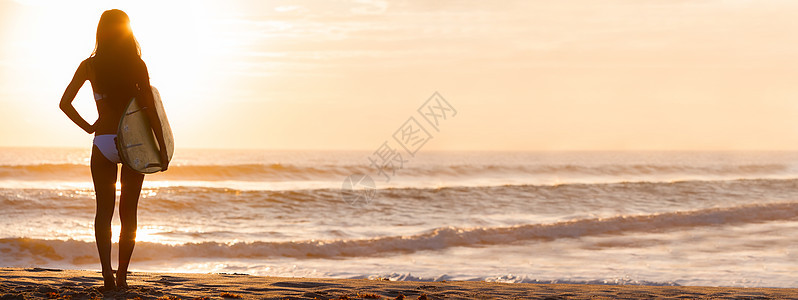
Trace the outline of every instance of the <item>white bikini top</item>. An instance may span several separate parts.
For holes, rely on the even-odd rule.
[[[101,100],[107,96],[106,94],[102,94],[94,92],[94,97],[95,101],[97,101]]]

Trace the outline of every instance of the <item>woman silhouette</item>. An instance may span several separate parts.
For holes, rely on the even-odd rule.
[[[121,171],[121,194],[119,199],[121,228],[119,243],[119,263],[115,281],[110,259],[111,245],[111,223],[114,211],[117,174],[117,164],[121,163],[117,150],[115,140],[118,124],[131,98],[139,97],[145,107],[154,107],[148,71],[140,56],[139,46],[132,32],[128,15],[123,10],[107,10],[101,15],[96,34],[96,45],[92,55],[81,63],[60,102],[60,108],[73,122],[88,133],[95,133],[91,157],[91,170],[96,196],[95,236],[101,262],[105,288],[127,287],[126,275],[135,243],[137,220],[137,204],[143,181],[144,175],[133,170],[123,164]],[[94,124],[90,124],[78,114],[71,103],[86,80],[90,81],[98,112],[98,118]],[[160,128],[160,122],[155,109],[148,109],[147,114],[153,128]],[[157,141],[161,149],[166,149],[162,132],[155,130]],[[166,163],[164,170],[168,167],[167,153],[161,152],[161,161]]]

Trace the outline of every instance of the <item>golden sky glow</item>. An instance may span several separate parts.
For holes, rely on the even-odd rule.
[[[58,110],[58,100],[80,61],[92,52],[97,21],[103,9],[120,8],[129,13],[154,85],[160,89],[179,147],[265,148],[276,149],[376,149],[436,90],[458,110],[458,115],[445,124],[424,149],[449,150],[680,150],[798,149],[798,24],[794,15],[798,8],[795,1],[662,1],[658,0],[562,1],[94,1],[0,1],[0,127],[0,146],[89,146],[92,140]],[[91,122],[96,114],[87,84],[74,104]]]

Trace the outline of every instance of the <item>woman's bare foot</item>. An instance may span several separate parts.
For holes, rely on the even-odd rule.
[[[128,288],[128,283],[127,285],[126,278],[127,272],[121,272],[118,270],[117,269],[116,280],[116,287],[121,288]]]
[[[106,290],[112,290],[116,288],[115,280],[113,270],[103,270],[102,273],[104,280],[104,285],[103,289]]]

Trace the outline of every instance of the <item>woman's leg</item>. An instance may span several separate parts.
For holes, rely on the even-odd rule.
[[[104,279],[105,288],[114,288],[115,286],[113,271],[111,265],[110,253],[111,251],[111,223],[114,211],[115,201],[115,188],[117,172],[117,166],[104,157],[97,147],[93,145],[91,159],[91,170],[96,196],[96,214],[94,223],[96,243],[98,250],[102,267],[102,272]]]
[[[119,264],[117,272],[117,286],[122,287],[127,287],[126,278],[127,271],[135,244],[137,224],[137,206],[142,184],[145,176],[123,165],[121,172],[120,220],[121,222],[121,228],[119,244]]]

